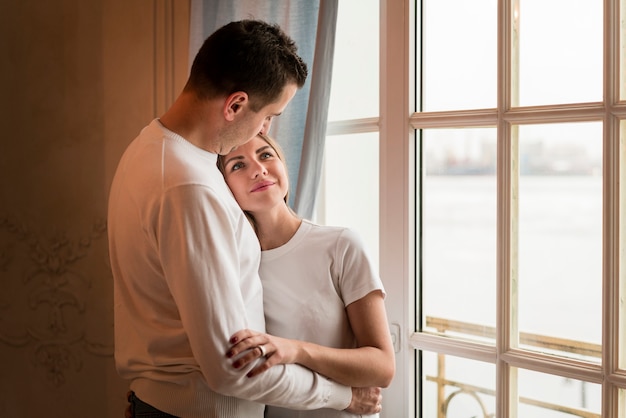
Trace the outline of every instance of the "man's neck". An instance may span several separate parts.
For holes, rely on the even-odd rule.
[[[200,148],[212,152],[216,152],[220,147],[216,144],[217,136],[216,122],[209,119],[216,113],[210,111],[210,107],[217,105],[209,101],[200,101],[195,95],[183,92],[172,105],[159,119],[163,126],[173,132],[181,136],[191,143]]]

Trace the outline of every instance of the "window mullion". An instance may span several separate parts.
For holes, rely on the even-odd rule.
[[[516,369],[511,369],[502,356],[510,348],[512,335],[518,335],[516,322],[511,314],[517,311],[512,283],[516,275],[517,261],[510,256],[517,253],[514,246],[517,233],[513,223],[516,218],[516,204],[512,194],[515,190],[513,182],[515,178],[513,168],[517,159],[511,152],[517,148],[513,142],[511,126],[505,119],[505,115],[518,100],[518,32],[512,17],[518,8],[517,0],[501,0],[499,4],[498,17],[498,75],[497,108],[498,112],[497,135],[498,147],[497,168],[497,252],[497,327],[496,349],[497,353],[496,372],[496,416],[517,418],[517,406],[510,403],[517,401],[517,384],[512,386],[511,382],[517,382]]]
[[[620,307],[620,247],[624,242],[621,209],[624,207],[619,185],[624,183],[624,171],[621,167],[624,157],[624,149],[621,145],[620,132],[620,121],[612,112],[615,105],[619,102],[621,89],[620,62],[620,32],[621,22],[620,3],[624,4],[624,0],[604,0],[604,73],[603,82],[605,109],[603,140],[603,248],[603,355],[602,362],[605,379],[602,394],[602,417],[617,418],[620,411],[618,404],[619,399],[618,390],[610,378],[620,366],[619,350],[623,336],[619,327]]]
[[[620,246],[624,245],[623,228],[624,217],[621,213],[624,206],[623,198],[620,192],[620,184],[624,184],[625,179],[624,171],[621,166],[626,157],[620,138],[620,121],[608,111],[604,120],[603,147],[603,177],[604,181],[603,196],[603,307],[603,350],[602,361],[605,379],[603,390],[602,417],[613,418],[618,417],[618,407],[617,390],[609,378],[619,367],[619,348],[623,341],[623,334],[620,330],[620,271],[621,267]]]

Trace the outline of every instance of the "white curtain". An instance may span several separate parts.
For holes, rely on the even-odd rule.
[[[280,25],[282,29],[294,39],[298,46],[298,53],[308,65],[309,73],[306,84],[296,95],[283,114],[274,121],[270,135],[276,139],[285,150],[290,180],[290,205],[300,216],[311,219],[314,212],[323,159],[334,48],[338,0],[273,0],[269,1],[249,0],[192,0],[191,6],[190,63],[205,38],[218,28],[231,21],[246,19],[259,19]]]

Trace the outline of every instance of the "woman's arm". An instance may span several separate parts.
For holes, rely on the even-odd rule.
[[[226,356],[234,358],[233,366],[239,368],[259,358],[262,353],[257,347],[263,345],[267,359],[248,374],[249,377],[257,375],[277,364],[298,363],[347,386],[358,387],[388,387],[395,373],[395,357],[387,320],[382,292],[374,291],[346,307],[351,327],[357,340],[357,348],[349,349],[330,348],[304,341],[286,339],[248,330],[239,331],[230,340],[233,345]]]

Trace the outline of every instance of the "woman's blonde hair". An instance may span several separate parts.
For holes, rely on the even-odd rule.
[[[277,156],[282,163],[285,169],[287,179],[289,180],[288,169],[285,158],[283,149],[276,140],[269,136],[260,133],[256,135],[265,141],[275,152]],[[225,176],[225,159],[223,155],[218,155],[217,166],[222,175]],[[255,232],[257,232],[257,227],[253,215],[247,211],[243,210],[246,216],[254,228]],[[297,216],[294,212],[289,205],[289,187],[284,197],[287,207],[291,213]]]

